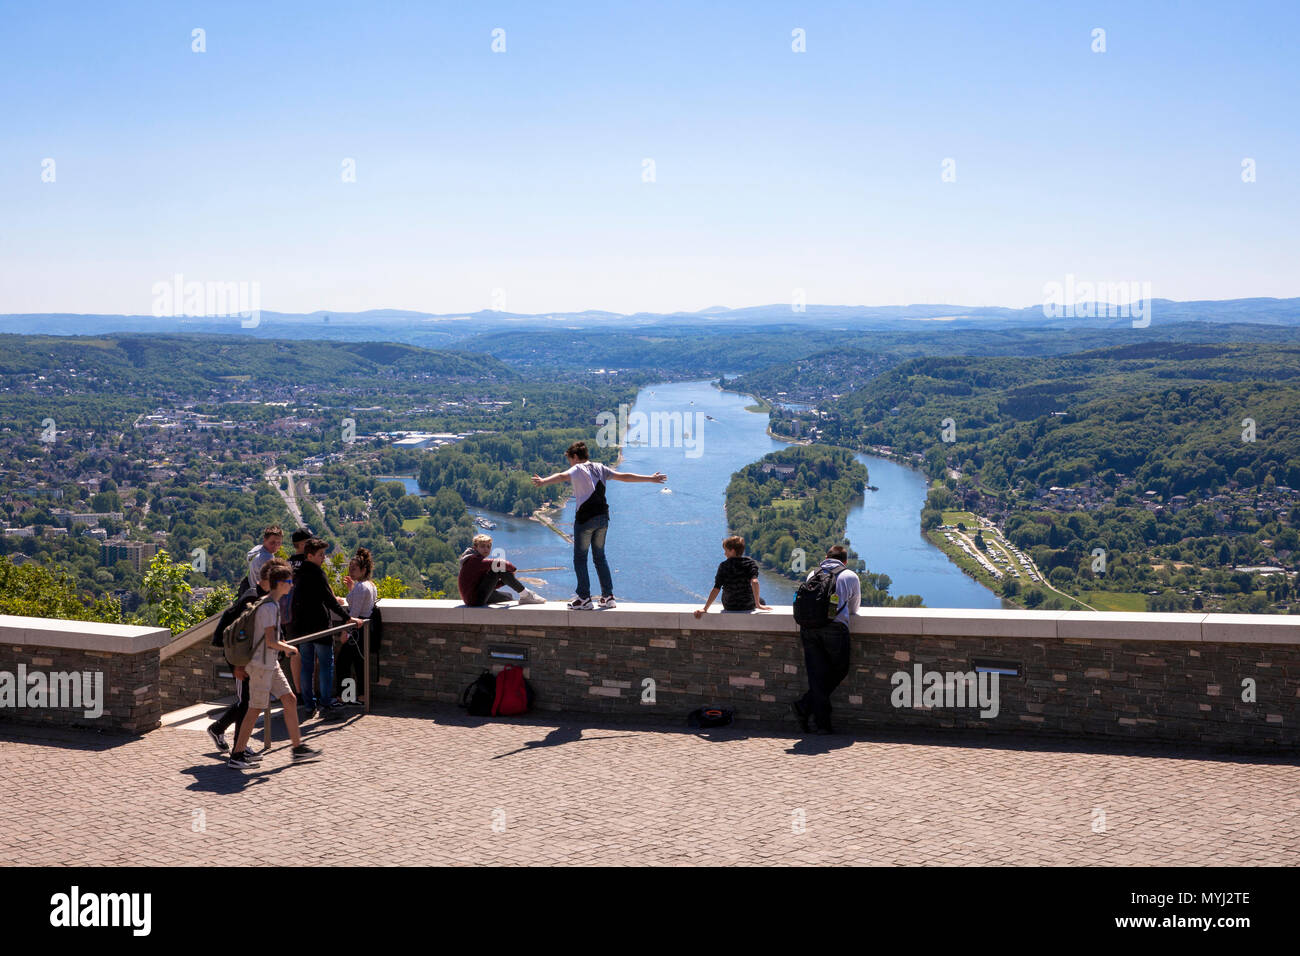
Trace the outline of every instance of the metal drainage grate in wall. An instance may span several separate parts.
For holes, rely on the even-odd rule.
[[[491,645],[488,649],[489,659],[516,662],[527,662],[529,658],[529,650],[528,646],[510,645]]]
[[[971,663],[975,673],[995,673],[1001,676],[1019,676],[1021,665],[1017,662],[986,659],[972,659]]]

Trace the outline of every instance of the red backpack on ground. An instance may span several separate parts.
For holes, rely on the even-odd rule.
[[[493,716],[513,716],[526,713],[530,705],[529,689],[521,668],[514,665],[508,665],[496,676],[495,697],[491,712]]]

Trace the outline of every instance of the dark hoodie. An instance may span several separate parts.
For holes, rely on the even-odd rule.
[[[349,615],[333,593],[323,569],[312,561],[302,560],[295,573],[292,592],[292,627],[294,636],[302,636],[331,628],[348,620]],[[315,639],[313,643],[322,645],[332,643],[334,636],[328,635]]]
[[[494,558],[482,556],[472,545],[466,549],[459,558],[460,566],[458,577],[458,589],[463,602],[470,606],[476,600],[479,586],[484,576],[493,570]],[[516,566],[501,558],[497,570],[509,572],[517,571]]]

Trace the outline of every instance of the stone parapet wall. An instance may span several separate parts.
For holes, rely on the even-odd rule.
[[[1300,742],[1300,624],[1280,616],[867,609],[854,620],[850,674],[834,696],[836,729],[921,728],[1190,742],[1232,749],[1288,751]],[[580,612],[552,606],[468,609],[454,602],[387,601],[376,699],[456,703],[464,687],[485,669],[498,670],[520,653],[540,711],[614,715],[682,723],[690,710],[708,703],[733,709],[740,720],[789,721],[787,704],[805,690],[803,655],[796,626],[786,610],[749,615],[712,613],[697,621],[686,606],[658,605]],[[969,673],[979,666],[1017,671],[999,675],[996,715],[978,706],[916,706],[894,675],[915,676],[919,664],[924,687],[927,673]]]

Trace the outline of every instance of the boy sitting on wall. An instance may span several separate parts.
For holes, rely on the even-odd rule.
[[[723,611],[739,611],[768,610],[772,609],[761,602],[759,583],[759,566],[755,560],[744,555],[746,545],[743,537],[734,534],[723,541],[725,559],[718,567],[713,588],[704,607],[695,611],[694,615],[697,619],[703,616],[721,592]]]
[[[473,537],[472,545],[460,557],[460,568],[458,576],[458,590],[466,606],[476,607],[509,601],[511,595],[497,588],[503,584],[518,593],[517,605],[545,603],[545,599],[521,583],[515,575],[516,567],[501,556],[491,557],[492,538],[484,533]]]

